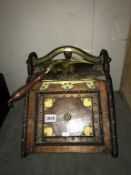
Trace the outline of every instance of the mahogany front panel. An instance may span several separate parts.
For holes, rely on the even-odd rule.
[[[26,140],[26,153],[40,153],[63,152],[85,152],[89,153],[94,152],[94,153],[111,152],[110,127],[109,123],[108,104],[107,94],[105,81],[97,80],[95,82],[95,86],[91,88],[86,85],[86,81],[74,82],[73,86],[69,89],[64,89],[60,83],[50,83],[49,86],[41,90],[42,82],[35,85],[32,90],[29,94],[29,100],[27,106],[27,117]],[[49,114],[54,114],[53,116],[57,116],[57,120],[56,117],[53,122],[48,121],[47,118]],[[54,101],[51,106],[46,104],[47,99]],[[63,118],[66,113],[70,114],[69,118]],[[73,126],[68,124],[73,123]],[[85,129],[81,130],[82,126]],[[83,99],[85,100],[83,103]],[[74,113],[71,111],[75,111]]]

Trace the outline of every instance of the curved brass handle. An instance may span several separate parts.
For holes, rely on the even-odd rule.
[[[101,57],[99,56],[94,56],[90,54],[79,48],[72,46],[61,46],[63,47],[59,47],[53,50],[49,53],[43,57],[42,57],[38,59],[34,59],[33,62],[34,66],[37,65],[39,65],[47,62],[51,60],[57,55],[62,53],[69,52],[74,53],[82,57],[82,59],[88,62],[93,63],[100,63],[101,61]]]
[[[44,78],[44,73],[40,73],[36,75],[30,82],[25,85],[21,87],[12,94],[9,101],[8,102],[8,103],[10,107],[13,102],[18,100],[24,96],[25,96],[25,95],[33,86]]]

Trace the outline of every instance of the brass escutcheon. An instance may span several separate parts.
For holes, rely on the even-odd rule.
[[[65,121],[69,121],[71,118],[71,114],[69,113],[65,113],[64,115],[64,119]]]

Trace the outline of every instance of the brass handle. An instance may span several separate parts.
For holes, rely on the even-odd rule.
[[[21,87],[12,94],[10,100],[9,99],[8,104],[10,107],[13,102],[18,100],[24,96],[25,96],[25,95],[32,87],[33,86],[44,78],[44,73],[40,73],[38,74],[27,84]]]
[[[74,53],[80,56],[82,59],[83,60],[87,61],[87,62],[95,64],[96,63],[101,63],[101,57],[99,56],[95,56],[90,54],[79,48],[72,46],[61,46],[63,47],[59,47],[53,50],[43,57],[42,57],[38,59],[34,59],[33,62],[34,65],[38,65],[46,63],[50,61],[56,56],[59,54],[64,53],[64,54],[67,59],[70,58],[71,58],[72,54],[73,53]]]

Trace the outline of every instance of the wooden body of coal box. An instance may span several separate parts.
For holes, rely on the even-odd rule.
[[[81,153],[111,153],[113,157],[118,157],[118,151],[116,129],[116,124],[113,94],[112,82],[109,69],[109,62],[111,61],[106,50],[102,50],[99,56],[97,57],[91,55],[78,48],[70,46],[66,46],[55,49],[46,56],[38,59],[36,53],[31,53],[28,58],[27,62],[28,68],[28,77],[27,82],[29,83],[36,73],[48,70],[43,80],[35,84],[25,98],[25,112],[23,117],[21,154],[24,158],[27,154],[34,153],[64,153],[68,152]],[[60,53],[64,53],[65,59],[51,59]],[[73,54],[77,54],[80,58],[73,57]]]

